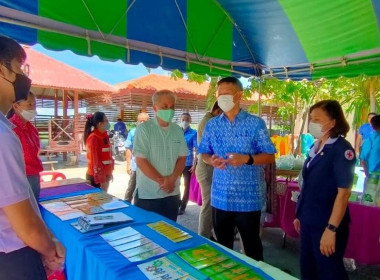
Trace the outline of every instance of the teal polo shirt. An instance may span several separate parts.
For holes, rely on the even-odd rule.
[[[178,157],[187,156],[188,150],[185,140],[182,128],[171,122],[167,128],[162,128],[158,123],[156,118],[155,118],[137,126],[134,139],[133,154],[136,157],[146,158],[155,169],[163,176],[167,176],[173,173]],[[175,190],[170,194],[163,191],[161,189],[157,183],[149,178],[137,166],[136,179],[136,191],[138,191],[138,197],[142,199],[154,199],[177,195],[180,194],[180,178],[179,176],[175,184]]]

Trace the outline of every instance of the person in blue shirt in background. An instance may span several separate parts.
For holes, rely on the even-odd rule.
[[[356,154],[359,155],[361,150],[362,145],[366,139],[368,139],[373,131],[374,131],[371,125],[371,120],[375,115],[376,117],[376,113],[372,112],[368,114],[368,122],[360,126],[358,130],[358,134],[356,140],[356,144],[355,151],[356,149]]]
[[[210,120],[205,127],[198,151],[206,163],[214,167],[211,191],[211,202],[214,231],[218,242],[228,248],[233,249],[235,226],[239,231],[246,255],[256,260],[263,260],[263,249],[259,233],[261,210],[265,201],[265,190],[264,164],[274,163],[276,150],[270,139],[266,124],[260,117],[249,114],[240,108],[240,103],[243,93],[243,87],[240,81],[234,77],[228,77],[220,80],[217,85],[218,106],[225,112]]]
[[[317,140],[309,151],[309,155],[304,164],[302,172],[303,181],[300,195],[298,199],[294,224],[296,231],[300,233],[301,244],[300,249],[300,257],[301,279],[321,279],[325,280],[348,279],[343,262],[343,258],[348,240],[350,216],[349,218],[348,201],[351,193],[356,159],[354,150],[349,142],[344,138],[350,129],[340,105],[336,100],[323,100],[311,106],[309,114],[309,131]]]
[[[114,131],[118,131],[120,135],[122,135],[124,138],[125,140],[127,137],[127,132],[128,134],[127,128],[125,124],[121,118],[119,118],[118,117],[116,125],[115,123],[114,126]]]
[[[190,184],[191,175],[195,170],[197,159],[194,155],[197,149],[197,130],[190,128],[191,120],[191,115],[186,112],[181,115],[181,121],[180,125],[183,129],[184,135],[188,149],[188,154],[186,158],[186,164],[182,174],[184,178],[184,185],[185,187],[183,196],[180,204],[179,209],[178,215],[184,214],[186,209],[189,198]]]
[[[127,189],[125,194],[124,199],[128,201],[128,202],[132,202],[133,196],[134,191],[136,186],[136,171],[137,167],[136,164],[136,160],[132,153],[133,149],[133,144],[136,127],[129,132],[125,143],[126,153],[126,158],[127,166],[126,170],[128,174],[130,177]],[[140,113],[137,118],[137,125],[138,125],[145,122],[149,120],[149,115],[146,113]]]
[[[380,115],[377,115],[371,118],[371,124],[374,130],[370,137],[364,141],[360,155],[361,165],[363,166],[365,173],[367,177],[371,174],[375,172],[380,172]]]

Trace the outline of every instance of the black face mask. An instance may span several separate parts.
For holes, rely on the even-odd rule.
[[[17,73],[7,67],[8,69],[16,74],[16,79],[12,82],[9,80],[3,77],[4,79],[12,84],[14,88],[15,96],[15,102],[21,101],[22,100],[26,100],[30,91],[31,85],[31,79],[24,75],[19,73]]]

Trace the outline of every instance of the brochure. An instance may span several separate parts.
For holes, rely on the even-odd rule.
[[[163,257],[141,264],[137,266],[148,279],[156,280],[161,279],[169,279],[176,280],[174,279],[185,280],[204,280],[208,277],[204,275],[191,267],[178,258],[175,254],[170,254],[167,256]]]
[[[164,221],[161,221],[157,222],[148,224],[148,226],[160,234],[164,236],[170,240],[175,243],[178,243],[189,239],[193,237],[188,233]]]
[[[67,220],[77,218],[85,215],[86,214],[88,215],[102,213],[111,210],[124,208],[129,206],[123,201],[108,194],[104,192],[99,192],[97,193],[92,193],[83,195],[79,195],[57,199],[41,202],[42,206],[62,220]]]
[[[167,251],[163,248],[142,234],[131,227],[127,227],[117,230],[101,234],[101,237],[107,241],[113,248],[119,252],[130,261],[133,262],[142,261],[146,259],[166,253]]]
[[[113,225],[111,224],[126,222],[133,221],[133,219],[127,215],[121,212],[117,212],[113,213],[102,214],[90,215],[86,215],[78,218],[78,222],[72,223],[72,226],[77,229],[81,232],[83,233],[91,231],[102,228],[108,225]]]

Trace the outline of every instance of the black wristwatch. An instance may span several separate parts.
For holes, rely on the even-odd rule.
[[[247,162],[245,164],[249,165],[253,165],[254,164],[254,160],[252,155],[251,154],[247,155],[249,156],[249,158]]]
[[[337,227],[331,224],[328,224],[326,228],[333,232],[336,232],[337,228]]]

